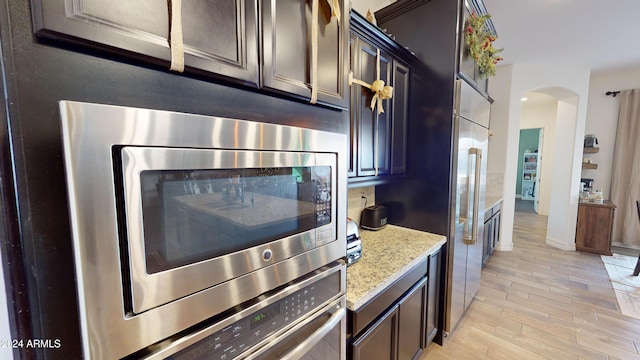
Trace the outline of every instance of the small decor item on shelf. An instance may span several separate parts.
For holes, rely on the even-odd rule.
[[[500,61],[504,59],[498,55],[503,49],[498,49],[494,48],[492,43],[498,38],[491,34],[485,25],[487,20],[490,18],[490,14],[479,16],[474,12],[467,21],[464,33],[465,39],[465,48],[468,55],[476,61],[480,75],[485,78],[491,76],[495,76],[495,65]]]
[[[374,14],[372,13],[370,9],[367,11],[366,18],[367,20],[374,25],[378,26],[377,25],[377,22]]]

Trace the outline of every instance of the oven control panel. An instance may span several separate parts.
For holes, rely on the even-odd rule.
[[[322,182],[318,181],[316,184],[316,194],[315,198],[316,212],[316,216],[317,226],[325,225],[331,222],[331,186],[330,182]]]
[[[297,291],[223,328],[185,349],[184,349],[166,359],[185,360],[205,359],[226,360],[233,359],[274,333],[304,319],[310,313],[340,293],[340,271],[335,273]]]

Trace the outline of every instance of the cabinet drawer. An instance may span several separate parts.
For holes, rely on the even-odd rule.
[[[352,318],[352,331],[353,337],[359,333],[395,302],[415,284],[423,278],[427,273],[428,259],[424,259],[386,289],[381,293],[355,312],[351,312]]]

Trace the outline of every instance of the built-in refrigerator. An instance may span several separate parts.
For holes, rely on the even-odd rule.
[[[450,332],[454,330],[476,295],[480,285],[482,264],[484,216],[489,125],[490,101],[463,80],[457,80],[455,89],[454,136],[455,136],[453,157],[454,161],[452,178],[454,183],[451,201],[452,220],[450,234],[454,235],[449,244],[446,303],[445,330]]]

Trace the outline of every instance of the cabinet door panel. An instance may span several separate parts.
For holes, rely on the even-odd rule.
[[[265,87],[294,94],[306,99],[310,99],[311,87],[312,1],[286,0],[264,0],[262,11],[263,35],[263,81]],[[344,2],[340,1],[342,19],[328,18],[323,10],[318,11],[318,59],[317,63],[318,75],[318,101],[343,108],[348,107],[347,86],[347,76],[345,59],[348,39],[348,22],[345,16]]]
[[[359,130],[358,121],[359,112],[357,110],[358,105],[357,97],[360,92],[359,85],[354,85],[349,87],[350,101],[350,109],[349,113],[350,121],[349,146],[348,177],[353,177],[357,176],[358,137]],[[349,65],[350,69],[355,69],[357,62],[357,54],[360,40],[352,33],[349,40]]]
[[[426,298],[426,286],[427,278],[424,278],[407,296],[400,301],[399,306],[399,320],[398,343],[398,360],[411,360],[421,351],[424,335],[423,325],[425,322],[425,315],[427,299]]]
[[[611,234],[615,208],[608,202],[602,205],[596,204],[579,204],[577,217],[576,240],[576,250],[583,251],[606,255],[611,255]]]
[[[391,310],[370,329],[357,339],[353,345],[353,360],[392,360],[396,359],[397,343],[398,307],[396,306]]]
[[[168,1],[142,0],[135,1],[121,0],[32,0],[36,35],[79,42],[87,45],[141,59],[145,61],[168,67],[171,59],[168,39],[170,30],[169,5]],[[257,0],[219,0],[217,1],[184,1],[182,5],[182,20],[186,71],[191,72],[213,74],[220,77],[237,79],[258,86],[257,7]]]
[[[438,330],[438,316],[440,304],[439,302],[440,296],[440,284],[441,252],[439,251],[430,256],[429,263],[428,283],[427,290],[426,322],[425,329],[426,341],[423,347],[425,348],[432,342],[436,335]]]
[[[484,224],[483,245],[483,267],[487,262],[492,252],[493,232],[494,234],[493,225],[493,218],[489,218]]]
[[[371,110],[370,106],[373,94],[367,87],[357,86],[356,105],[356,110],[358,118],[358,176],[368,176],[389,174],[389,138],[390,134],[389,111],[389,100],[383,100],[384,113],[378,114],[376,110]],[[354,70],[354,77],[370,84],[376,79],[377,49],[362,41],[358,41],[357,66]],[[391,67],[390,58],[386,53],[381,52],[380,61],[380,79],[389,84]]]
[[[498,212],[494,214],[493,227],[494,234],[493,238],[492,247],[492,253],[500,240],[501,210],[498,210]]]
[[[402,174],[406,172],[406,142],[408,118],[408,113],[409,85],[410,81],[409,76],[409,68],[394,59],[393,64],[393,91],[392,106],[391,110],[392,114],[391,155],[391,175]]]

